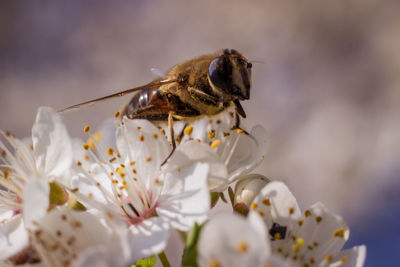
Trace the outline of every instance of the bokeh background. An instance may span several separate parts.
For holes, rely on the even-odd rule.
[[[363,244],[368,245],[367,266],[398,266],[398,254],[400,250],[400,62],[400,1],[365,0],[331,1],[310,0],[306,1],[147,1],[5,1],[0,1],[0,129],[10,130],[19,137],[28,136],[38,107],[44,105],[60,108],[146,83],[154,78],[150,68],[166,70],[173,65],[195,56],[216,51],[222,48],[235,48],[252,60],[264,62],[254,63],[251,99],[243,104],[248,116],[244,125],[262,124],[268,132],[270,148],[268,156],[258,171],[273,179],[285,180],[304,208],[317,201],[323,202],[332,210],[341,214],[350,225],[351,235],[348,246]],[[72,136],[82,136],[82,128],[85,123],[95,127],[121,107],[130,97],[124,97],[64,115]]]

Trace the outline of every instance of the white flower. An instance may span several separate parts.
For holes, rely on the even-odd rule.
[[[170,152],[170,146],[157,128],[149,122],[144,120],[126,120],[117,130],[117,149],[112,148],[104,149],[95,143],[97,156],[91,149],[87,150],[97,162],[89,173],[82,168],[80,173],[74,178],[73,185],[78,190],[77,195],[87,207],[99,210],[126,223],[130,230],[132,249],[140,251],[143,257],[160,252],[164,249],[169,235],[170,226],[186,232],[196,223],[202,223],[207,217],[210,205],[207,177],[209,169],[208,164],[182,160],[182,153],[178,153],[186,147],[201,145],[196,142],[191,142],[179,147],[170,160],[173,164],[173,168],[167,163],[162,169],[160,166]]]
[[[349,238],[349,229],[345,222],[338,216],[328,211],[322,203],[316,203],[302,213],[301,212],[296,200],[284,183],[280,182],[271,182],[264,187],[254,200],[251,205],[250,209],[262,216],[267,227],[271,241],[272,254],[278,255],[292,266],[308,266],[312,265],[325,266],[362,266],[364,262],[366,253],[365,245],[342,251],[341,250],[344,244]]]
[[[87,212],[80,212],[68,210],[64,207],[51,211],[39,220],[37,229],[30,233],[30,237],[33,245],[39,256],[42,266],[55,267],[73,266],[77,267],[98,266],[128,266],[138,259],[138,253],[135,251],[130,251],[126,236],[126,228],[114,221],[110,224],[105,225],[98,217]]]
[[[225,190],[228,186],[257,167],[262,161],[266,153],[266,133],[263,127],[259,125],[253,127],[248,135],[244,130],[235,128],[235,120],[234,109],[230,110],[212,117],[207,117],[197,120],[189,124],[183,129],[185,125],[183,122],[174,122],[174,129],[175,136],[183,135],[180,144],[193,140],[197,141],[204,145],[201,147],[190,147],[182,151],[190,160],[210,163],[209,187],[212,191],[221,192]],[[167,129],[163,128],[169,138],[170,138]]]
[[[45,107],[41,107],[38,112],[35,123],[32,129],[32,146],[29,147],[9,133],[0,132],[0,137],[4,137],[5,143],[0,140],[1,162],[0,185],[7,189],[0,191],[0,218],[0,260],[6,259],[20,251],[28,245],[28,236],[24,227],[32,227],[32,222],[45,215],[49,204],[49,182],[56,179],[61,182],[65,181],[65,174],[68,171],[72,161],[72,152],[70,140],[64,125],[59,116],[54,110]]]
[[[201,232],[198,243],[198,265],[206,267],[238,266],[261,266],[270,257],[270,246],[269,242],[266,238],[267,232],[264,223],[256,213],[250,213],[247,219],[242,216],[234,214],[222,213],[212,218],[204,227]]]

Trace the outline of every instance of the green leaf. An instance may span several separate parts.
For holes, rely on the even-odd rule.
[[[228,194],[231,202],[232,208],[234,205],[234,193],[231,187],[228,188]]]
[[[154,266],[156,262],[156,258],[155,256],[151,256],[153,257],[143,259],[136,262],[135,267],[154,267]]]
[[[197,267],[196,258],[197,260],[197,244],[199,236],[202,226],[201,226],[196,223],[193,227],[189,233],[185,246],[182,258],[182,265],[184,266]]]
[[[213,208],[217,203],[219,199],[219,193],[217,192],[210,192],[211,204],[211,208]]]
[[[49,201],[51,206],[57,205],[61,205],[65,204],[68,200],[69,196],[66,190],[55,182],[50,182],[49,185],[50,186]]]

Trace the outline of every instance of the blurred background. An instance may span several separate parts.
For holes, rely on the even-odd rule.
[[[0,1],[0,129],[11,131],[21,138],[29,135],[38,107],[44,105],[58,109],[87,100],[146,83],[155,78],[150,69],[157,68],[164,71],[173,65],[198,55],[210,53],[222,48],[235,48],[252,60],[264,62],[253,64],[253,83],[251,99],[243,103],[248,116],[244,125],[262,124],[266,128],[269,138],[269,153],[258,172],[271,178],[285,181],[297,197],[302,209],[319,200],[330,209],[342,215],[350,225],[351,235],[347,247],[366,243],[368,249],[366,266],[397,266],[400,247],[400,120],[400,2],[375,0],[329,1],[124,1]],[[72,136],[82,136],[83,125],[88,124],[94,127],[113,114],[129,100],[130,96],[69,113],[64,116]]]

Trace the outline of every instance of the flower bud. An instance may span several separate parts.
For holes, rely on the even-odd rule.
[[[236,184],[235,189],[234,204],[236,205],[238,203],[243,203],[248,206],[252,203],[254,199],[261,190],[266,184],[270,182],[270,180],[266,177],[262,175],[258,174],[250,174],[245,176]]]

